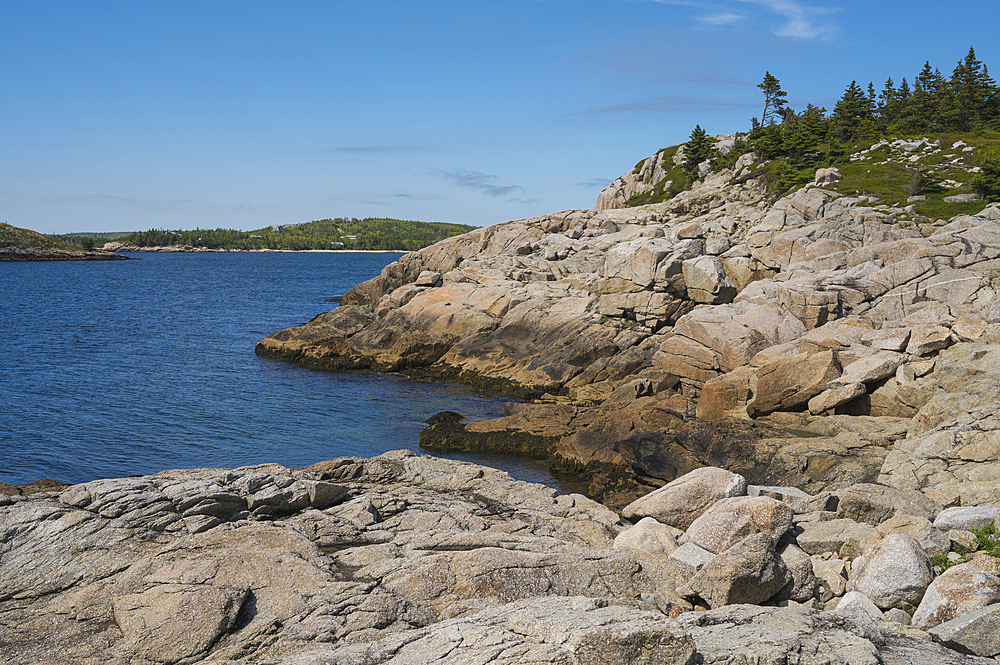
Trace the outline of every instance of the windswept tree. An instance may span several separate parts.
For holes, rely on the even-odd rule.
[[[757,87],[761,89],[765,96],[765,100],[761,120],[761,124],[765,126],[775,123],[777,119],[783,117],[784,108],[786,104],[786,94],[781,88],[779,80],[767,71],[762,82]]]

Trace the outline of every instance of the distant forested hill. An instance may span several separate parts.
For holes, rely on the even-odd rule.
[[[120,242],[139,247],[186,245],[198,247],[250,250],[257,249],[296,250],[322,249],[411,251],[425,247],[443,239],[470,231],[477,227],[458,224],[421,222],[382,218],[338,218],[319,220],[301,224],[274,226],[247,232],[229,229],[200,229],[185,231],[151,230],[132,234],[116,239]]]

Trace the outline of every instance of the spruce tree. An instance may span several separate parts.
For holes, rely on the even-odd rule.
[[[873,119],[873,102],[856,81],[852,81],[835,107],[834,112],[834,120],[836,132],[841,140],[848,141],[860,135],[866,122]]]
[[[689,141],[685,144],[684,153],[685,158],[683,170],[688,173],[692,173],[697,171],[700,164],[710,157],[713,147],[712,142],[700,125],[696,125],[690,136]]]
[[[762,82],[757,87],[761,89],[765,96],[764,108],[762,114],[761,123],[766,126],[775,123],[776,118],[782,117],[782,113],[784,109],[786,93],[781,88],[779,80],[767,71]]]

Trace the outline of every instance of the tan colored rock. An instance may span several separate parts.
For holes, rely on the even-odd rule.
[[[906,348],[906,353],[915,356],[923,356],[935,351],[946,348],[952,343],[950,329],[943,326],[933,325],[913,326],[910,340]]]
[[[989,324],[985,321],[967,316],[960,316],[951,327],[951,333],[957,342],[972,342],[978,340],[989,329]]]
[[[1000,577],[985,572],[973,564],[961,564],[950,568],[935,579],[927,589],[913,617],[913,625],[922,630],[926,630],[970,612],[981,609],[989,605],[1000,602]]]
[[[623,509],[622,514],[625,519],[633,520],[651,517],[660,523],[687,530],[697,518],[719,501],[744,495],[747,487],[746,480],[740,475],[715,467],[701,467],[681,476],[662,487],[631,503]]]
[[[812,398],[824,391],[829,383],[840,376],[841,370],[834,351],[828,351],[823,353],[809,354],[805,353],[765,363],[757,369],[757,383],[755,396],[746,409],[751,416],[766,414],[774,411],[791,409],[804,405]]]
[[[709,551],[717,554],[723,552],[750,535],[761,533],[767,534],[775,543],[791,527],[794,511],[785,503],[766,497],[733,497],[716,502],[687,528],[685,538],[686,542],[692,542]]]
[[[837,511],[839,516],[876,526],[899,514],[921,517],[927,520],[933,520],[944,509],[939,503],[919,492],[898,489],[870,483],[864,483],[851,486],[838,491],[839,502]]]
[[[715,364],[723,372],[729,372],[748,363],[753,357],[766,348],[795,340],[805,333],[805,329],[797,319],[775,307],[758,305],[750,303],[739,303],[709,308],[696,309],[680,318],[674,328],[674,333],[689,338],[712,350],[716,356]]]
[[[627,548],[643,552],[657,560],[664,560],[679,547],[669,527],[650,517],[645,517],[631,527],[622,532],[614,539],[613,549]]]
[[[810,413],[816,415],[824,412],[851,401],[867,393],[866,387],[864,383],[844,383],[844,384],[824,391],[808,401],[808,408]],[[843,382],[843,378],[837,380],[837,384]]]
[[[891,351],[881,351],[853,362],[843,367],[842,375],[833,384],[841,383],[845,384],[854,383],[866,384],[879,381],[894,375],[898,367],[902,365],[909,359],[907,355]]]
[[[736,288],[727,276],[722,263],[718,258],[711,256],[703,256],[695,259],[690,259],[683,262],[683,275],[687,290],[688,298],[696,302],[712,304],[730,303],[736,295]]]
[[[653,365],[662,370],[700,387],[706,382],[719,374],[717,355],[709,348],[700,343],[686,337],[672,334],[668,334],[661,343],[653,358]]]
[[[756,375],[754,368],[745,366],[708,380],[703,386],[697,402],[697,419],[705,421],[709,421],[727,417],[748,418],[746,407],[752,396],[752,385]]]
[[[930,521],[923,517],[902,514],[898,514],[875,527],[883,537],[896,533],[908,535],[913,538],[930,557],[948,552],[951,548],[951,542],[946,534],[936,529]]]
[[[758,533],[745,538],[704,565],[685,586],[677,591],[682,595],[697,594],[713,609],[726,605],[748,603],[758,603],[768,600],[790,582],[788,571],[781,557],[776,554],[774,542],[768,534]]]
[[[859,556],[870,547],[881,540],[881,536],[874,527],[847,519],[837,519],[828,521],[810,522],[800,522],[797,526],[803,530],[795,536],[800,548],[811,555],[819,555],[831,552],[844,559],[853,559]]]
[[[158,662],[175,662],[203,655],[220,637],[231,629],[248,593],[248,588],[236,589],[199,584],[167,584],[155,585],[141,593],[113,596],[115,619],[126,640],[124,648],[129,649],[139,657]]]
[[[872,546],[860,557],[854,561],[850,573],[848,591],[858,591],[867,596],[881,609],[902,608],[907,605],[917,606],[934,577],[929,558],[911,537],[901,534],[892,534]]]

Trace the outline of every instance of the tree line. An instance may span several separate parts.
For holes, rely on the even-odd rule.
[[[248,231],[225,229],[166,230],[156,229],[134,233],[119,239],[124,243],[139,247],[172,246],[184,245],[214,249],[263,250],[309,250],[322,249],[414,251],[449,237],[470,231],[477,227],[458,224],[413,221],[384,218],[334,218],[293,225],[283,225]]]
[[[953,132],[987,132],[1000,130],[1000,88],[989,74],[988,67],[976,57],[974,47],[970,47],[968,54],[957,63],[948,78],[927,61],[911,83],[904,77],[898,85],[889,77],[878,92],[870,81],[865,89],[854,80],[848,85],[832,111],[810,104],[798,113],[788,105],[779,80],[768,71],[759,86],[765,97],[761,116],[752,118],[749,132],[740,135],[732,152],[733,159],[751,150],[764,160],[784,159],[786,166],[780,174],[782,190],[801,183],[808,169],[835,165],[848,157],[850,144],[867,139],[876,140],[893,136]],[[686,146],[684,170],[693,176],[702,162],[711,158],[724,163],[725,158],[713,153],[711,142],[697,125]],[[973,187],[987,199],[1000,200],[1000,158],[989,154],[983,161],[981,172],[973,177]]]

